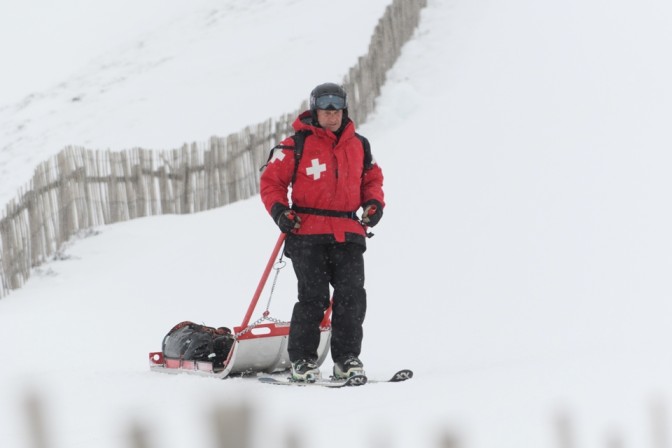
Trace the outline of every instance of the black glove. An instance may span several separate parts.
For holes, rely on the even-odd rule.
[[[283,233],[289,233],[300,227],[300,218],[295,212],[288,207],[280,203],[275,203],[271,210],[271,215],[274,221]]]
[[[370,200],[365,203],[361,206],[365,209],[362,216],[362,223],[370,227],[373,227],[378,224],[383,215],[383,206],[379,201],[375,200]]]

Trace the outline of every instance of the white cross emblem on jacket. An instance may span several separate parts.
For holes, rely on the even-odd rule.
[[[326,171],[326,164],[322,163],[322,164],[319,163],[319,159],[316,158],[311,160],[311,166],[305,169],[308,176],[313,176],[314,180],[318,180],[321,176],[322,172]]]
[[[274,150],[273,155],[269,163],[272,163],[276,161],[276,160],[280,160],[280,161],[284,160],[285,156],[285,155],[282,150],[283,149],[278,148]]]

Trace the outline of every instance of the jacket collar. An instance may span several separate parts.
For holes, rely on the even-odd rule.
[[[294,122],[293,125],[294,130],[298,132],[304,130],[311,131],[313,135],[323,138],[325,138],[337,141],[354,135],[355,131],[354,124],[350,118],[346,118],[346,124],[343,128],[340,139],[331,131],[321,127],[313,122],[310,110],[307,110],[300,114]]]

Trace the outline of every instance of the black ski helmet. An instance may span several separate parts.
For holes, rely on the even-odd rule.
[[[313,121],[317,123],[317,109],[332,110],[344,110],[344,122],[347,115],[348,102],[347,99],[347,94],[342,87],[334,83],[323,83],[314,88],[310,95],[310,109]]]

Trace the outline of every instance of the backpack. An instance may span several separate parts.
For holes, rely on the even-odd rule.
[[[212,362],[214,368],[222,367],[227,358],[233,344],[234,340],[231,330],[225,327],[214,328],[201,325],[188,321],[184,321],[174,326],[163,339],[162,350],[165,358]]]
[[[303,154],[304,143],[307,136],[313,133],[312,131],[306,130],[300,130],[290,137],[294,140],[294,146],[281,145],[277,145],[271,149],[266,164],[259,170],[261,171],[266,167],[272,158],[275,150],[278,149],[286,149],[294,151],[295,165],[291,181],[291,185],[295,182],[299,164]],[[373,159],[369,142],[367,138],[355,132],[355,136],[361,141],[364,152],[364,169],[362,174],[373,167]]]

